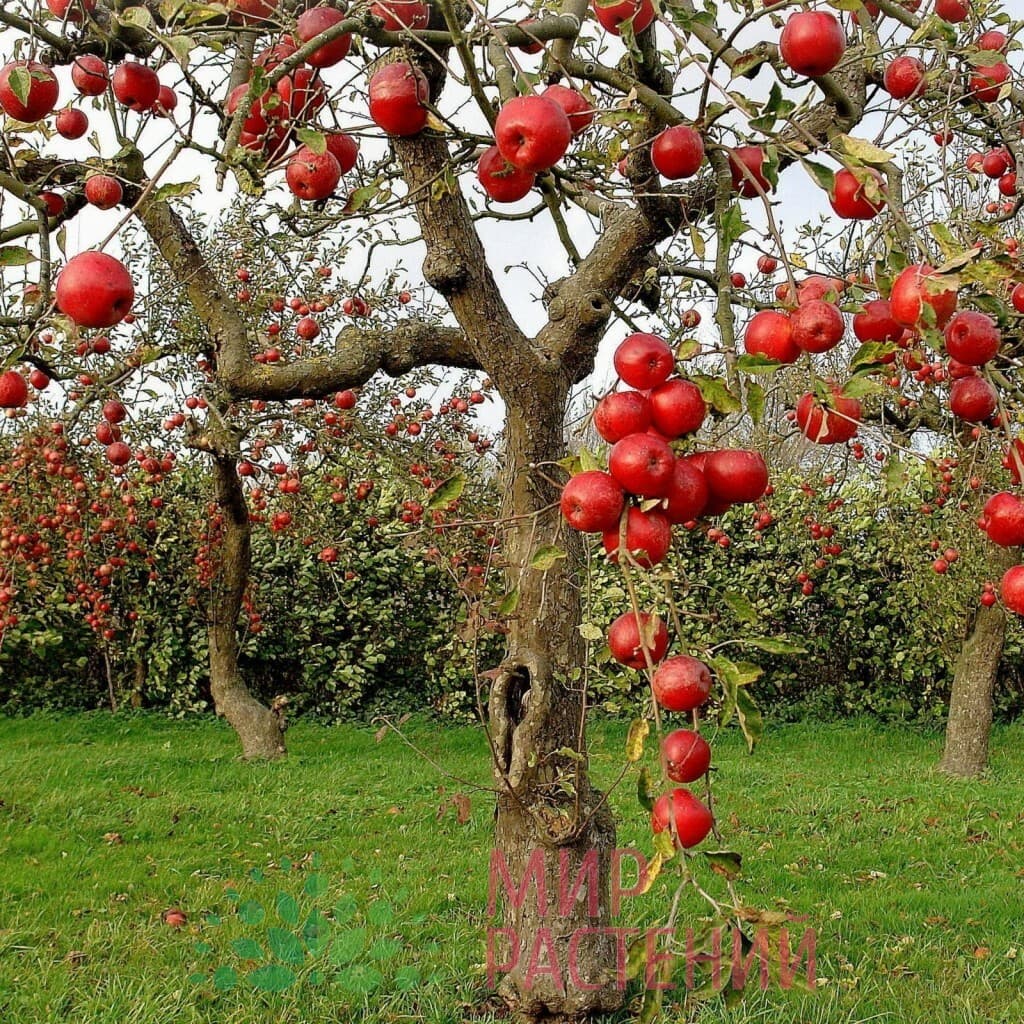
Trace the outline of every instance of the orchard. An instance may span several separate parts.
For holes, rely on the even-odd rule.
[[[339,587],[361,573],[352,550],[418,545],[444,584],[491,752],[497,848],[513,878],[526,878],[537,849],[551,878],[598,862],[597,913],[506,900],[505,925],[524,945],[576,966],[572,985],[525,956],[504,973],[499,994],[512,1010],[534,1019],[588,1017],[622,1006],[609,886],[617,823],[588,770],[586,727],[591,665],[610,658],[625,691],[645,680],[627,745],[654,854],[649,882],[668,869],[714,920],[747,925],[727,823],[715,817],[713,724],[736,720],[751,750],[764,725],[750,686],[764,671],[731,648],[795,655],[800,642],[763,622],[710,646],[683,624],[752,607],[684,572],[681,550],[696,541],[719,553],[776,529],[775,483],[794,475],[838,504],[806,526],[809,548],[786,582],[796,600],[820,599],[832,559],[853,556],[828,520],[849,499],[841,481],[870,466],[871,520],[884,523],[920,487],[919,517],[937,525],[927,549],[936,586],[971,579],[942,766],[956,775],[983,771],[1007,617],[1024,614],[1020,345],[1024,284],[1018,229],[1024,177],[1024,110],[1019,11],[998,0],[847,0],[813,3],[570,0],[551,6],[389,0],[361,3],[22,1],[0,10],[0,106],[5,120],[0,187],[0,406],[6,410],[0,493],[0,642],[49,598],[116,651],[144,644],[146,604],[191,582],[158,565],[164,547],[192,563],[204,612],[210,698],[252,759],[284,754],[284,705],[246,680],[245,646],[262,632],[258,579],[274,563],[273,540],[298,535]],[[600,623],[591,615],[594,560],[619,579]],[[208,494],[178,519],[184,473],[202,479]],[[319,632],[296,624],[294,661]],[[651,981],[650,950],[639,948],[630,967]],[[652,1020],[663,989],[646,986],[642,1014]],[[680,899],[668,896],[663,919],[676,925]]]

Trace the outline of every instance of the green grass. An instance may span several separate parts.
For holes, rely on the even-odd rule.
[[[368,730],[297,723],[289,733],[290,757],[275,765],[240,764],[232,734],[219,722],[97,715],[0,721],[0,1020],[6,1024],[93,1024],[317,1022],[330,1020],[455,1022],[472,1018],[484,995],[487,876],[494,808],[487,793],[472,793],[470,820],[460,825],[450,799],[466,786],[446,777],[392,735],[379,744]],[[753,759],[731,732],[715,741],[718,810],[730,845],[745,856],[739,891],[749,905],[806,914],[817,933],[817,991],[757,992],[729,1011],[717,1000],[694,1011],[701,1022],[1017,1022],[1024,981],[1024,747],[1020,726],[996,731],[992,772],[984,781],[954,782],[934,772],[940,737],[863,722],[842,726],[801,725],[773,728]],[[300,981],[282,993],[259,992],[245,976],[260,964],[246,938],[290,955],[282,933],[299,929],[318,908],[334,920],[314,916],[332,944],[296,968]],[[482,785],[489,781],[485,746],[478,730],[412,724],[412,740],[446,771]],[[650,850],[648,828],[628,784],[615,793],[620,845]],[[622,756],[625,726],[605,723],[592,732],[597,780],[610,781]],[[628,901],[627,923],[653,925],[670,889],[664,876],[648,896]],[[188,913],[187,927],[176,931],[162,922],[161,912],[174,904]],[[213,981],[226,983],[231,969],[238,983],[224,992]]]

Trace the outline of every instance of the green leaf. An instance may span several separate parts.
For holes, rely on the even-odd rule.
[[[405,992],[418,988],[422,982],[422,977],[419,968],[411,965],[404,965],[396,971],[392,980],[392,984],[396,991]]]
[[[346,992],[358,995],[365,995],[376,989],[384,980],[380,971],[371,966],[359,964],[348,967],[338,973],[335,979],[337,986]]]
[[[737,691],[736,709],[742,732],[747,742],[748,751],[752,751],[763,735],[763,720],[761,714],[748,690],[744,688]]]
[[[652,776],[649,768],[645,765],[639,773],[637,783],[637,797],[639,802],[645,811],[649,812],[653,810],[654,804],[657,798],[657,792],[654,786]]]
[[[786,655],[792,655],[806,653],[806,648],[790,641],[776,638],[756,638],[744,637],[742,642],[747,645],[771,654]]]
[[[296,130],[295,134],[298,141],[304,145],[316,154],[321,155],[327,151],[327,140],[325,135],[321,132],[311,128],[303,127]]]
[[[602,468],[601,464],[593,453],[587,447],[582,447],[577,454],[579,461],[580,471],[583,472],[598,470]]]
[[[719,232],[720,237],[718,244],[728,248],[747,231],[751,229],[745,220],[738,202],[734,202],[727,209],[720,219]]]
[[[344,894],[335,905],[333,912],[333,917],[335,924],[342,924],[346,923],[353,918],[357,910],[357,903],[354,897],[349,894]]]
[[[578,629],[580,635],[586,640],[593,642],[599,641],[603,639],[605,635],[604,631],[594,623],[590,622],[581,623]]]
[[[876,146],[870,142],[843,134],[837,137],[833,142],[837,149],[858,161],[869,165],[884,166],[894,159],[893,154]]]
[[[904,490],[909,480],[909,474],[907,468],[896,455],[891,455],[883,467],[882,478],[886,490],[890,495]]]
[[[178,183],[168,183],[160,186],[153,192],[152,197],[155,202],[166,202],[171,199],[179,198],[193,194],[199,190],[199,183],[197,178],[191,181]]]
[[[265,919],[265,911],[261,904],[251,899],[240,904],[237,911],[239,919],[246,925],[259,925]]]
[[[262,966],[249,973],[247,977],[250,983],[260,991],[269,992],[283,992],[293,985],[297,979],[296,974],[290,968],[276,964]]]
[[[723,378],[711,377],[700,374],[692,374],[691,379],[698,387],[706,403],[714,410],[724,415],[742,412],[742,403],[728,388]]]
[[[279,892],[276,897],[275,908],[278,916],[283,923],[290,925],[296,925],[299,920],[300,914],[298,905],[295,899],[289,894],[285,892]]]
[[[459,472],[440,484],[433,492],[427,506],[431,510],[444,509],[453,502],[459,499],[463,492],[466,484],[466,476],[464,472]]]
[[[324,876],[318,873],[313,873],[307,879],[304,885],[304,891],[307,896],[314,898],[324,894],[328,889],[328,881]]]
[[[359,956],[365,945],[367,931],[363,928],[356,928],[336,933],[332,942],[330,952],[331,962],[337,965],[347,964]]]
[[[731,851],[724,850],[720,851],[701,851],[709,863],[712,871],[730,880],[737,878],[741,872],[742,856],[738,853]]]
[[[8,86],[23,107],[27,104],[32,84],[31,71],[26,67],[17,63],[11,71],[8,77]]]
[[[741,621],[752,623],[758,621],[758,615],[753,605],[745,595],[735,591],[727,591],[721,596],[725,602]]]
[[[376,926],[388,925],[394,919],[394,909],[391,903],[386,900],[377,900],[369,905],[366,916],[369,923]]]
[[[276,927],[270,927],[267,931],[268,944],[274,956],[286,963],[298,965],[303,963],[305,956],[303,948],[297,937],[292,933],[284,929]]]
[[[558,561],[567,557],[566,552],[554,545],[545,545],[537,549],[530,562],[530,567],[540,571],[546,571],[552,568]]]
[[[5,246],[0,249],[0,267],[15,267],[24,266],[36,260],[35,256],[29,249],[19,246]]]
[[[626,757],[628,762],[635,763],[643,756],[645,741],[650,731],[650,724],[646,719],[640,718],[633,721],[630,726],[626,742]]]
[[[326,949],[329,944],[331,935],[331,925],[327,918],[315,909],[310,912],[303,926],[302,937],[308,951],[314,956]]]
[[[867,374],[871,371],[865,370],[854,376],[844,384],[841,393],[846,397],[858,399],[882,393],[887,390],[882,382]]]
[[[194,41],[191,36],[181,35],[173,35],[168,37],[164,38],[164,42],[182,68],[187,69],[189,65],[189,57],[194,45]]]
[[[807,159],[801,159],[802,164],[820,188],[830,195],[834,195],[835,181],[835,172],[831,169],[824,165]]]
[[[378,962],[383,961],[391,961],[401,954],[403,949],[402,943],[394,939],[386,937],[380,937],[367,951],[367,956],[369,960]]]
[[[264,960],[264,952],[260,944],[253,939],[245,937],[235,939],[231,943],[231,949],[240,958],[246,960]]]
[[[517,587],[504,595],[498,607],[498,616],[510,616],[515,612],[518,606],[520,598],[520,592]]]
[[[736,361],[737,370],[750,374],[770,374],[776,372],[783,363],[763,355],[753,354],[743,354]]]
[[[236,971],[233,967],[225,965],[218,968],[214,971],[212,979],[213,985],[216,990],[224,992],[229,991],[234,988],[238,981],[238,976]]]
[[[145,7],[135,6],[130,7],[123,11],[117,16],[117,20],[124,26],[145,29],[152,27],[153,23],[153,19],[150,11]]]
[[[647,941],[646,936],[641,936],[629,945],[625,969],[625,976],[627,980],[636,979],[644,969],[647,961]]]
[[[762,421],[765,408],[765,390],[757,381],[750,381],[746,387],[746,394],[747,410],[752,422],[756,425]]]

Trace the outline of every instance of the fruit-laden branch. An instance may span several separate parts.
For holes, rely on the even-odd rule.
[[[599,296],[616,296],[639,270],[656,246],[674,233],[684,223],[697,223],[713,211],[716,191],[712,174],[705,174],[682,192],[678,203],[657,205],[658,218],[648,216],[647,205],[621,209],[607,219],[605,228],[594,247],[573,274],[561,283],[558,296],[561,301],[556,317],[554,305],[549,309],[549,321],[537,337],[538,344],[554,358],[563,358],[571,368],[591,366],[600,336],[597,325],[576,323],[564,315],[564,309],[596,304]],[[800,155],[825,147],[833,136],[850,130],[861,119],[866,101],[866,75],[860,62],[851,61],[847,69],[833,77],[844,97],[844,114],[829,97],[792,121],[776,141],[780,154],[780,170],[795,162]]]
[[[322,397],[340,389],[362,385],[380,369],[394,377],[420,366],[437,365],[471,369],[479,367],[462,331],[427,322],[410,320],[384,332],[348,327],[339,334],[335,353],[276,366],[259,365],[252,360],[246,323],[207,263],[183,220],[165,203],[150,199],[137,204],[135,212],[156,247],[184,289],[197,314],[209,331],[220,383],[229,397],[280,400],[304,397]]]

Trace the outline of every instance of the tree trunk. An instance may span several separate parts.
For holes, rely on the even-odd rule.
[[[998,603],[990,608],[981,607],[977,610],[970,633],[965,639],[955,669],[946,731],[945,746],[940,769],[950,774],[968,777],[980,775],[988,766],[990,732],[993,718],[993,694],[1003,650],[1006,628],[1006,616],[1002,607]]]
[[[504,975],[499,991],[513,1009],[527,1017],[557,1019],[610,1011],[622,1004],[623,994],[616,975],[617,951],[610,920],[609,883],[615,845],[615,826],[603,795],[588,783],[584,730],[585,706],[582,671],[585,651],[579,632],[582,547],[576,534],[559,541],[567,556],[545,572],[529,567],[536,549],[553,543],[559,530],[558,487],[542,479],[552,475],[551,463],[564,455],[563,416],[569,386],[552,371],[507,395],[505,531],[503,549],[508,565],[509,585],[519,590],[518,610],[511,624],[508,651],[492,687],[489,710],[499,795],[491,882],[495,882],[495,861],[504,863],[516,893],[505,882],[504,927],[501,944],[488,942],[491,976]],[[541,875],[544,893],[524,883]],[[571,891],[578,879],[584,882],[574,895]]]
[[[285,747],[281,716],[263,705],[250,694],[239,672],[237,625],[250,568],[250,527],[246,502],[233,457],[213,454],[213,463],[216,499],[222,522],[208,612],[208,636],[211,691],[217,713],[226,719],[238,735],[246,759],[272,759],[284,755]]]

